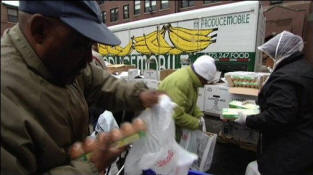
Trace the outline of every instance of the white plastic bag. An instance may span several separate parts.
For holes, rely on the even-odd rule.
[[[258,166],[257,161],[253,161],[249,163],[246,169],[245,175],[260,175],[259,171],[258,170]]]
[[[119,128],[119,127],[112,113],[112,112],[106,110],[99,116],[96,127],[95,126],[95,130],[91,135],[92,137],[96,137],[96,132],[99,133],[105,132],[109,132],[113,129],[115,128]]]
[[[204,123],[203,126],[202,131],[198,130],[193,130],[183,129],[182,132],[182,136],[180,141],[180,145],[184,148],[190,152],[197,154],[199,158],[192,164],[191,169],[200,171],[205,172],[209,170],[212,162],[217,136],[217,135],[212,133],[206,132],[206,128]]]
[[[125,175],[138,175],[142,173],[142,170],[151,169],[158,175],[187,175],[189,167],[196,158],[197,160],[197,156],[191,153],[189,153],[179,146],[175,140],[175,127],[174,122],[172,118],[173,112],[173,108],[177,105],[172,102],[168,96],[162,95],[160,98],[159,103],[153,107],[142,112],[139,117],[143,119],[147,125],[147,130],[146,137],[143,138],[134,143],[126,159],[125,166]]]
[[[95,126],[95,131],[91,134],[91,138],[92,137],[96,138],[97,133],[108,132],[109,132],[115,128],[119,128],[119,127],[112,113],[112,112],[105,110],[99,117],[97,123],[96,128]],[[117,159],[115,162],[111,164],[110,171],[109,169],[108,175],[113,175],[117,173],[118,172],[117,161]]]

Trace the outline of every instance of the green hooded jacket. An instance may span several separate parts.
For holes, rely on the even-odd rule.
[[[86,175],[93,174],[98,174],[98,171],[93,163],[81,160],[70,160],[68,149],[74,142],[82,141],[89,135],[88,126],[89,115],[88,112],[88,106],[100,106],[112,111],[118,111],[124,109],[129,109],[138,111],[144,109],[139,98],[139,93],[143,90],[148,88],[143,84],[128,84],[115,78],[105,71],[95,65],[90,64],[75,80],[72,84],[64,86],[57,86],[54,82],[53,78],[27,41],[17,24],[5,33],[1,40],[1,155],[1,174],[12,174],[16,175],[23,174],[75,175],[82,174]]]
[[[175,112],[173,117],[175,121],[176,129],[176,140],[179,141],[181,136],[182,128],[194,130],[199,128],[200,123],[200,119],[204,114],[200,110],[197,104],[198,92],[198,88],[203,86],[200,81],[200,80],[190,66],[188,67],[182,68],[178,70],[171,74],[162,81],[159,86],[159,90],[164,91],[168,94],[171,99],[178,105],[175,109]]]

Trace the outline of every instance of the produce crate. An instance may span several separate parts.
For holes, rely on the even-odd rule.
[[[107,71],[112,74],[120,74],[122,72],[128,72],[129,69],[135,69],[135,66],[128,65],[122,64],[115,64],[113,65],[108,65],[107,67]]]
[[[160,79],[161,81],[167,77],[169,75],[174,72],[176,71],[173,69],[167,69],[165,70],[161,70],[160,73]]]

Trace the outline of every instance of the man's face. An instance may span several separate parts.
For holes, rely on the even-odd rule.
[[[263,54],[263,61],[264,63],[263,64],[267,66],[265,67],[269,67],[273,68],[274,62],[274,60],[266,54],[264,52]]]
[[[200,81],[202,85],[203,86],[208,83],[208,81],[200,76],[199,77]]]
[[[44,44],[44,54],[41,56],[44,63],[48,69],[57,80],[62,84],[69,84],[73,82],[76,76],[80,73],[82,69],[86,67],[87,65],[92,59],[91,47],[93,43],[88,39],[66,25],[60,21],[55,19],[48,19],[52,20],[53,26],[53,32],[51,32]]]

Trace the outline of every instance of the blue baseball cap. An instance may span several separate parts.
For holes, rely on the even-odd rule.
[[[72,0],[64,1],[54,1],[46,0],[36,1],[30,0],[32,1],[19,1],[19,10],[29,13],[33,14],[37,13],[46,16],[59,18],[63,22],[84,36],[96,42],[109,45],[119,45],[121,42],[107,27],[102,21],[101,15],[101,11],[98,4],[94,1],[70,1]]]

